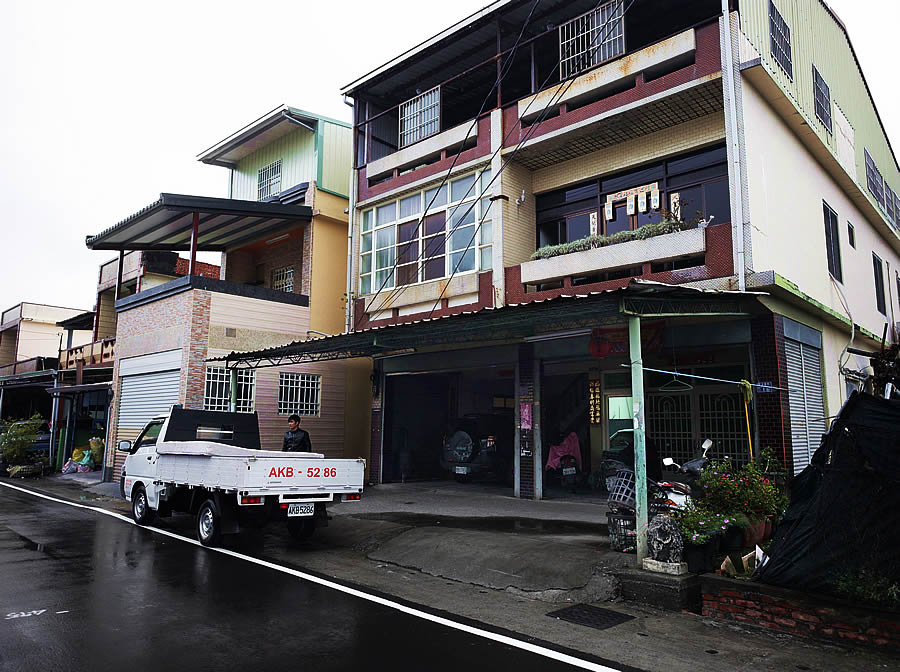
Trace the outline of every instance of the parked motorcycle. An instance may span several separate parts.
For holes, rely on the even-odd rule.
[[[564,487],[569,488],[572,493],[576,493],[577,461],[575,457],[571,455],[565,455],[560,458],[561,476],[561,481]]]
[[[687,477],[685,483],[668,483],[673,489],[672,494],[677,496],[673,498],[678,504],[678,508],[683,508],[691,497],[698,499],[702,498],[703,492],[699,485],[699,480],[703,471],[708,465],[710,461],[707,455],[712,443],[711,439],[705,439],[701,445],[702,455],[686,462],[682,465],[675,463],[673,459],[669,457],[663,459],[663,464],[668,467],[677,467],[679,472]]]

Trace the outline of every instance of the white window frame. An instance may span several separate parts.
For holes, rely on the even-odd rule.
[[[278,403],[278,415],[290,415],[295,414],[305,417],[320,417],[321,409],[322,375],[315,374],[281,371],[279,375],[277,405]]]
[[[214,366],[207,366],[206,371],[204,394],[204,410],[217,411],[230,411],[230,372],[226,367]],[[255,369],[247,369],[243,368],[237,370],[237,390],[235,412],[250,413],[255,412],[256,373]]]
[[[271,289],[292,293],[294,290],[294,266],[287,266],[274,269],[271,272]]]
[[[440,111],[441,105],[441,88],[437,86],[401,104],[399,108],[399,125],[398,129],[399,147],[402,148],[436,134],[440,131],[441,119]]]
[[[597,8],[579,16],[559,26],[560,79],[565,80],[577,74],[591,69],[603,63],[614,59],[625,53],[624,0],[612,0]]]
[[[281,190],[282,164],[282,158],[277,160],[258,170],[258,181],[257,186],[259,202],[271,196],[279,194]]]
[[[441,188],[446,200],[438,206],[432,205],[428,210],[428,217],[443,213],[445,221],[442,234],[426,235],[425,222],[421,221],[423,209],[433,202],[434,185],[430,188],[384,202],[363,211],[360,216],[360,240],[357,257],[359,272],[357,285],[359,295],[370,295],[380,290],[438,281],[452,275],[463,275],[492,269],[492,255],[492,220],[490,195],[493,191],[490,168],[485,168],[456,176]],[[425,279],[425,262],[443,257],[444,270],[442,276]],[[398,285],[399,268],[416,263],[415,280]],[[400,226],[415,224],[415,238],[405,242],[399,240]],[[470,179],[474,179],[474,186],[460,197],[453,199],[454,184],[463,184]],[[417,212],[402,216],[401,202],[407,202],[415,198],[419,199]],[[406,246],[412,246],[411,256],[416,260],[409,264],[396,263]],[[443,251],[436,254],[429,242],[440,235],[444,237]],[[456,213],[472,223],[454,229]],[[473,264],[461,264],[454,274],[457,262],[467,256],[474,260]],[[474,239],[464,237],[468,226],[475,226]]]

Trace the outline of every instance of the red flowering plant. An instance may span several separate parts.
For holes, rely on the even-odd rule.
[[[741,522],[741,515],[757,521],[769,516],[779,516],[786,507],[786,499],[771,479],[766,476],[755,462],[751,462],[741,467],[736,467],[728,458],[711,464],[702,474],[699,482],[704,492],[702,507],[709,511],[727,514]]]

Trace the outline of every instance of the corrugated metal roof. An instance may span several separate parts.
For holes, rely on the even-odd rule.
[[[624,295],[693,299],[704,297],[737,298],[765,295],[758,293],[695,288],[642,280],[632,280],[628,287],[581,294],[567,294],[520,304],[510,304],[496,308],[490,307],[448,315],[415,319],[406,322],[304,341],[296,341],[283,346],[241,353],[236,352],[208,360],[242,363],[279,360],[286,358],[331,359],[370,356],[408,347],[414,339],[426,336],[429,346],[443,342],[464,343],[467,337],[481,341],[515,339],[534,334],[535,313],[539,313],[544,324],[556,331],[561,322],[594,321],[613,318],[625,319],[619,311],[618,297]],[[571,305],[579,301],[578,311],[572,311]],[[432,325],[426,331],[424,325]]]

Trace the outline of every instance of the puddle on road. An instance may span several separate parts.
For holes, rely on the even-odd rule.
[[[513,517],[489,517],[467,518],[402,512],[385,512],[387,513],[353,514],[349,517],[365,520],[378,520],[416,527],[426,527],[439,526],[448,528],[484,531],[513,532],[523,534],[574,534],[605,535],[608,527],[605,522],[595,523],[517,518]]]

